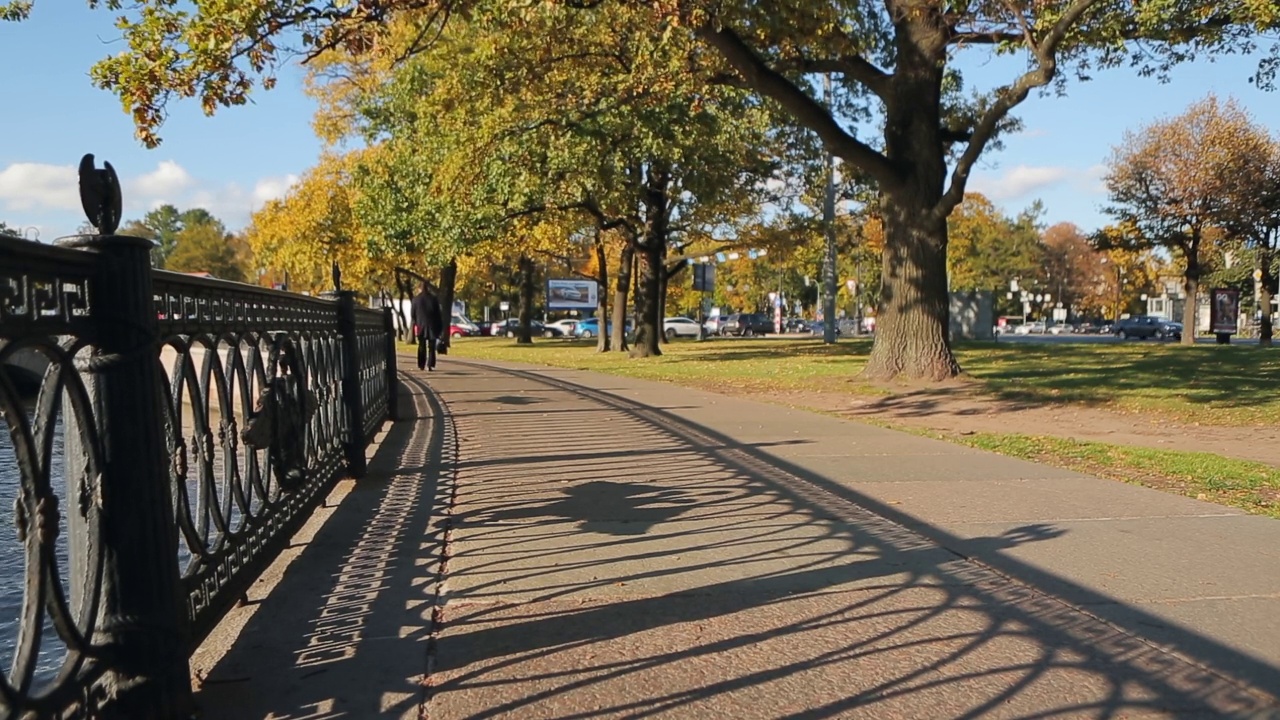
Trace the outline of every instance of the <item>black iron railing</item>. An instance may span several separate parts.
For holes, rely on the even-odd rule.
[[[65,238],[56,248],[0,235],[0,366],[41,359],[35,395],[21,392],[9,373],[0,372],[0,412],[9,431],[6,450],[17,469],[0,467],[0,501],[12,498],[17,539],[0,537],[0,569],[7,592],[0,593],[1,630],[0,719],[36,717],[177,718],[192,714],[187,657],[274,558],[344,472],[363,475],[366,446],[394,409],[394,343],[391,313],[358,307],[349,292],[321,299],[150,269],[148,241],[112,235]]]

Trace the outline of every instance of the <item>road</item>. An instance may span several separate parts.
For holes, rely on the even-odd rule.
[[[1087,334],[1073,334],[1053,335],[1049,334],[1023,335],[999,335],[998,342],[1029,343],[1094,343],[1109,344],[1145,342],[1149,343],[1174,344],[1175,341],[1140,340],[1128,339],[1122,340],[1113,335]],[[1231,345],[1257,345],[1257,338],[1232,338]],[[1212,337],[1198,337],[1195,341],[1199,344],[1213,344],[1217,341]]]

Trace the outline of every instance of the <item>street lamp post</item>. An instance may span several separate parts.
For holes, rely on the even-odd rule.
[[[824,328],[823,343],[833,345],[836,341],[836,267],[837,259],[834,221],[835,205],[834,157],[829,152],[825,159],[826,183],[823,210],[826,248],[825,249],[823,271],[823,300]],[[824,79],[825,100],[830,108],[832,100],[831,76],[827,74]]]

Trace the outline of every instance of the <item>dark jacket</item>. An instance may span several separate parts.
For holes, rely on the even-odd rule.
[[[443,319],[440,302],[434,294],[423,291],[413,298],[411,305],[412,323],[419,328],[419,334],[426,334],[432,338],[440,338],[443,333]]]

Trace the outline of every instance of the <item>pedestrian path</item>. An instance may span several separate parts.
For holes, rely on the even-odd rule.
[[[205,718],[556,718],[627,717],[713,718],[1206,717],[1280,718],[1272,692],[1280,688],[1280,523],[1220,507],[844,420],[654,383],[567,370],[449,361],[435,372],[404,377],[416,420],[400,422],[382,439],[368,479],[342,487],[297,543],[291,563],[281,562],[196,659]]]

